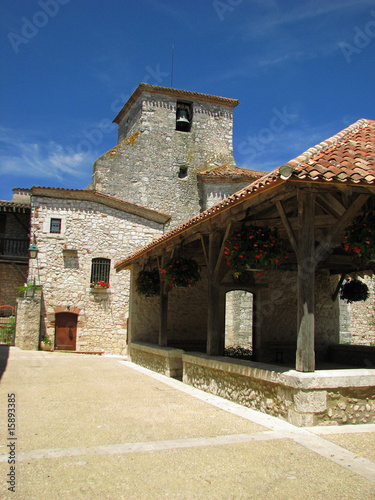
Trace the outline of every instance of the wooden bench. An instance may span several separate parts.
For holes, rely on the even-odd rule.
[[[295,354],[297,347],[296,341],[269,341],[266,345],[267,351],[275,352],[275,362],[284,363],[284,353],[288,352],[289,353],[293,352]]]

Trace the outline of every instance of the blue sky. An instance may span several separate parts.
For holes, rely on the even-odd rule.
[[[237,166],[269,171],[343,129],[360,118],[375,119],[375,0],[310,0],[300,1],[274,0],[139,0],[135,1],[119,0],[0,0],[1,53],[0,114],[0,199],[11,199],[13,187],[29,187],[36,185],[71,188],[84,188],[90,183],[93,162],[117,143],[117,129],[111,122],[140,81],[165,86],[171,86],[171,51],[174,44],[173,87],[239,99],[240,105],[234,110],[234,155]]]

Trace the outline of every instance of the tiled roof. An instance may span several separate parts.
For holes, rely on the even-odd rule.
[[[21,211],[30,210],[30,204],[23,203],[19,203],[11,201],[4,200],[0,200],[0,212],[3,211]]]
[[[197,174],[203,181],[210,182],[222,182],[223,180],[239,182],[242,181],[247,181],[251,182],[263,176],[264,176],[265,172],[258,171],[247,169],[240,168],[230,165],[223,164],[202,171]]]
[[[175,97],[180,99],[184,99],[200,101],[227,106],[233,108],[239,104],[239,100],[235,99],[217,96],[196,92],[177,89],[170,87],[164,87],[152,85],[144,83],[140,83],[113,121],[113,122],[118,124],[133,105],[136,102],[143,92],[166,95],[171,97]]]
[[[54,188],[35,186],[31,187],[31,194],[34,196],[41,196],[64,199],[71,199],[95,202],[108,206],[112,208],[136,215],[159,223],[164,224],[170,219],[170,215],[138,205],[126,201],[100,192],[89,189],[76,189]]]
[[[118,262],[115,267],[119,270],[127,266],[144,253],[205,220],[210,218],[239,202],[249,198],[259,191],[282,182],[286,180],[283,168],[290,171],[288,178],[307,181],[371,185],[375,186],[375,121],[371,120],[361,119],[334,136],[311,148],[301,155],[260,178],[241,190],[175,228]]]
[[[375,120],[369,120],[361,119],[334,136],[309,149],[304,153],[286,164],[295,169],[293,176],[299,179],[341,182],[348,182],[368,184],[373,184],[375,180]]]

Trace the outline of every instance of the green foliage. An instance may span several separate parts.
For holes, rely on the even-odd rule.
[[[140,271],[135,281],[136,288],[136,292],[146,296],[146,297],[150,297],[156,295],[160,293],[160,277],[158,269],[154,269],[150,271],[146,270]]]
[[[277,231],[268,227],[248,226],[243,225],[240,229],[235,229],[225,242],[224,253],[227,260],[227,264],[231,267],[236,275],[251,269],[265,269],[276,268],[289,257],[284,249],[280,238]]]
[[[356,256],[365,258],[367,260],[371,260],[375,258],[375,212],[369,212],[364,215],[357,216],[346,230],[346,232],[343,245],[346,252]]]
[[[224,349],[224,355],[230,357],[239,359],[250,360],[252,359],[252,350],[241,346],[230,346]]]
[[[16,287],[17,294],[21,297],[24,297],[27,293],[28,290],[41,290],[42,288],[43,287],[32,284],[24,284],[26,285]]]
[[[47,345],[51,346],[52,344],[52,342],[46,334],[42,337],[41,342],[42,342]]]
[[[163,281],[166,285],[173,287],[187,287],[194,288],[196,284],[201,278],[199,264],[194,259],[173,258],[162,268],[159,270]]]
[[[1,327],[0,328],[0,341],[8,345],[14,345],[16,317],[13,315],[9,317],[9,322],[8,324]]]

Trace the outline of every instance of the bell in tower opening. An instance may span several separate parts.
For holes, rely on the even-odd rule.
[[[176,131],[190,132],[191,124],[191,118],[192,112],[191,107],[189,104],[181,103],[177,103],[176,116]]]

